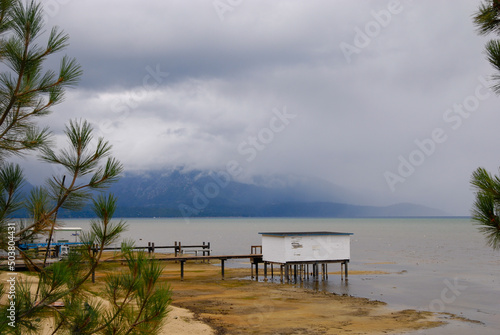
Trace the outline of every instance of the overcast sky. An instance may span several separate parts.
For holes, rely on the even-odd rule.
[[[92,122],[97,131],[113,144],[115,154],[129,170],[161,169],[176,166],[204,169],[227,170],[227,163],[241,167],[240,179],[256,174],[282,173],[318,177],[364,195],[363,204],[387,205],[399,202],[411,202],[442,209],[454,215],[468,215],[474,198],[469,183],[471,173],[480,165],[497,174],[500,163],[500,99],[487,89],[493,70],[485,59],[483,48],[487,38],[476,34],[470,18],[481,1],[462,0],[376,1],[223,0],[217,1],[51,0],[45,1],[48,26],[58,25],[70,35],[71,46],[65,52],[77,58],[84,70],[82,81],[45,121],[58,134],[70,118],[84,118]]]

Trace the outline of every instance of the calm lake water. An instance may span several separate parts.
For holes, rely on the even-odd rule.
[[[211,242],[212,254],[249,254],[251,245],[261,245],[261,238],[258,232],[267,231],[333,231],[355,233],[351,238],[351,261],[349,265],[350,274],[348,283],[342,282],[339,275],[330,275],[327,282],[319,282],[319,289],[337,293],[368,298],[387,302],[390,307],[401,309],[408,308],[450,313],[481,322],[482,323],[452,322],[446,326],[413,334],[473,334],[498,335],[500,331],[500,253],[486,246],[482,235],[468,218],[317,219],[297,218],[205,218],[186,221],[182,219],[126,219],[130,228],[122,237],[135,240],[137,245],[147,245],[147,241],[159,245],[173,245],[175,240],[186,244],[200,244],[204,241]],[[88,220],[65,220],[66,226],[88,227]],[[383,271],[389,274],[363,275],[354,275],[352,271]],[[340,271],[340,265],[331,264],[328,271]],[[250,268],[248,264],[234,264],[239,265]]]

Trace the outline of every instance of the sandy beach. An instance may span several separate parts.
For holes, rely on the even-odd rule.
[[[251,281],[239,279],[250,276],[250,269],[226,269],[225,280],[221,280],[220,270],[217,266],[205,264],[187,264],[184,281],[179,281],[179,264],[168,264],[165,270],[165,278],[172,284],[174,305],[193,311],[196,318],[211,326],[217,334],[340,334],[344,333],[357,334],[392,334],[438,326],[444,323],[433,313],[410,310],[395,311],[388,308],[383,302],[304,289],[294,285]]]
[[[331,293],[301,288],[296,285],[267,282],[258,282],[246,279],[250,274],[250,268],[226,269],[225,279],[221,280],[220,267],[215,263],[187,263],[185,267],[185,278],[181,282],[179,272],[179,264],[167,262],[161,279],[171,284],[173,292],[173,304],[161,332],[162,335],[173,334],[185,335],[206,334],[387,334],[396,334],[428,328],[437,327],[445,323],[443,317],[429,312],[412,310],[391,310],[383,302],[356,297],[336,295]],[[96,284],[92,284],[91,290],[96,292],[103,283],[104,272],[97,272],[96,277]],[[47,324],[43,334],[50,334],[51,325]],[[366,273],[353,271],[350,276],[366,275]],[[119,264],[112,268],[119,272]],[[332,271],[331,276],[341,275]],[[4,271],[2,278],[8,274]]]
[[[187,309],[174,306],[170,306],[170,311],[160,334],[197,334],[210,335],[215,333],[211,327],[202,321]],[[48,335],[53,333],[53,324],[51,319],[47,319],[43,324],[43,328],[40,334],[43,335]],[[17,276],[19,278],[26,279],[33,283],[34,288],[38,278],[34,276],[28,276],[24,273],[18,271]],[[0,281],[3,282],[9,278],[10,273],[6,271],[0,271]],[[5,303],[7,298],[4,296],[0,298],[0,303]],[[96,284],[98,287],[101,283],[97,282]],[[98,276],[102,276],[102,274],[98,274]]]

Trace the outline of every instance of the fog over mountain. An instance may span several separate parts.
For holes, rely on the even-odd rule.
[[[168,170],[128,173],[109,190],[118,198],[118,206],[115,216],[124,217],[225,217],[229,216],[242,217],[385,217],[396,216],[439,216],[447,214],[438,210],[413,204],[399,204],[384,207],[364,206],[357,203],[349,203],[356,195],[328,182],[313,178],[280,175],[272,176],[257,176],[249,183],[240,182],[227,178],[228,174],[212,171],[188,170],[178,168]],[[81,216],[92,216],[88,209],[78,213],[63,212],[62,215]]]

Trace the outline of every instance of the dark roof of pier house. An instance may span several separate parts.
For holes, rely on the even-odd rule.
[[[329,235],[353,235],[353,233],[334,232],[322,231],[313,231],[311,232],[259,232],[259,234],[264,235],[283,236],[281,237],[288,236],[308,236]]]

